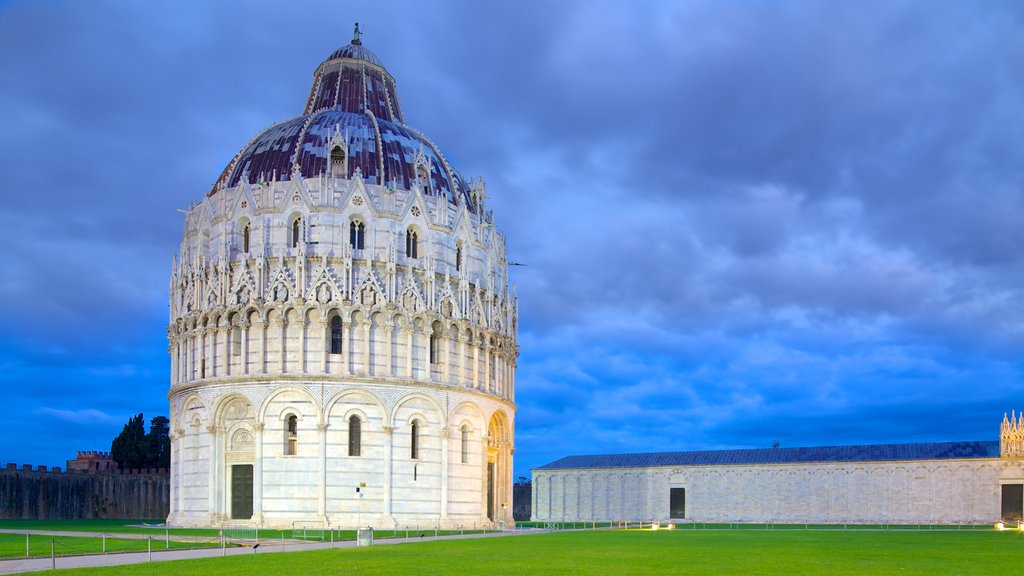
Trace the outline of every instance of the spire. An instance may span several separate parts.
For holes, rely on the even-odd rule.
[[[350,44],[357,45],[361,45],[361,40],[360,38],[361,34],[358,22],[356,22],[354,29],[353,38]]]

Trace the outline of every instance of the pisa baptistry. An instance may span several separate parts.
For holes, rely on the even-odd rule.
[[[464,180],[432,141],[405,122],[392,76],[357,36],[318,65],[303,114],[271,126],[251,139],[230,162],[205,197],[186,211],[184,237],[172,266],[168,333],[171,370],[172,465],[169,523],[182,526],[349,527],[439,526],[445,528],[512,525],[511,511],[517,304],[509,283],[506,240],[494,225],[482,179]]]

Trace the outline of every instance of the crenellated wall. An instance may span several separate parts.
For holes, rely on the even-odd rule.
[[[136,470],[107,473],[61,472],[58,467],[49,471],[42,467],[32,470],[30,466],[19,469],[10,463],[6,469],[0,470],[0,519],[81,519],[104,518],[145,519],[165,518],[168,512],[170,485],[167,470]]]

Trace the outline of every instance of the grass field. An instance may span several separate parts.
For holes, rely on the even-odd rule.
[[[26,551],[26,536],[21,534],[10,534],[0,533],[0,558],[23,558],[27,555],[34,557],[49,557],[51,553],[51,539],[53,543],[53,552],[58,556],[146,551],[149,545],[148,540],[128,539],[110,537],[104,538],[28,535],[28,547]],[[220,546],[219,541],[212,540],[208,542],[181,542],[154,538],[152,544],[154,550]]]
[[[422,542],[392,546],[230,557],[68,571],[77,575],[202,575],[301,574],[305,576],[346,574],[373,575],[413,574],[423,576],[459,574],[522,575],[610,575],[703,574],[754,575],[796,574],[839,576],[845,575],[920,574],[930,575],[1018,574],[1024,564],[1024,536],[1015,532],[865,531],[731,530],[622,531],[556,532],[552,533],[496,538]]]

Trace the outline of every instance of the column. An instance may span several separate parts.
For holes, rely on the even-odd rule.
[[[450,372],[451,340],[450,335],[446,329],[442,337],[443,350],[441,351],[441,380],[443,384],[450,385],[451,383]]]
[[[217,502],[217,489],[219,461],[218,450],[217,427],[213,425],[208,425],[206,429],[209,435],[210,440],[209,452],[210,454],[208,476],[208,511],[211,523],[215,523],[218,521],[217,512],[218,507]]]
[[[301,329],[299,341],[299,373],[307,373],[307,358],[306,353],[307,333],[310,322],[303,317],[299,319],[299,325]]]
[[[392,500],[391,496],[393,461],[393,438],[394,426],[384,426],[383,429],[385,436],[385,453],[384,457],[385,461],[383,494],[383,515],[387,518],[392,517]]]
[[[385,347],[384,353],[385,365],[384,375],[390,377],[394,375],[394,372],[392,368],[393,359],[392,348],[392,340],[394,329],[393,325],[389,323],[383,327]]]
[[[178,476],[177,477],[177,488],[176,495],[177,501],[176,512],[180,514],[184,506],[184,489],[185,485],[183,471],[184,473],[183,459],[185,447],[184,444],[186,437],[186,433],[185,429],[179,428],[177,431],[176,459]]]
[[[171,385],[179,383],[178,367],[177,342],[174,340],[170,340],[168,347],[168,351],[171,363]]]
[[[428,381],[432,380],[432,376],[430,363],[429,350],[425,349],[420,359],[421,371],[424,380]],[[420,342],[426,342],[429,347],[429,337],[431,333],[431,327],[425,327],[419,331]]]
[[[401,335],[404,336],[407,344],[406,351],[406,367],[407,377],[410,379],[414,379],[414,358],[415,328],[412,326],[406,326],[401,329]]]
[[[352,341],[349,334],[353,326],[343,322],[341,331],[342,335],[341,374],[346,375],[350,373],[349,361],[349,357],[352,345]]]
[[[248,320],[244,320],[241,328],[242,332],[242,346],[241,369],[242,374],[249,374],[249,358],[250,336],[250,324]]]
[[[466,351],[467,343],[467,336],[465,333],[461,333],[458,338],[460,344],[458,377],[459,379],[458,384],[461,386],[465,386],[468,380],[467,373]]]
[[[179,444],[180,444],[177,430],[172,429],[168,435],[170,446],[170,458],[169,507],[169,521],[173,521],[180,508],[177,504],[177,498],[180,491],[179,480],[182,472],[178,455]]]
[[[489,343],[485,341],[483,345],[484,361],[483,389],[488,392],[492,392],[493,381],[491,382],[490,374],[491,356],[491,348]]]
[[[322,354],[321,365],[321,371],[326,375],[329,371],[329,363],[331,339],[330,322],[322,317],[319,323],[321,330],[321,350]]]
[[[256,322],[259,328],[258,330],[257,355],[257,361],[256,374],[267,374],[266,365],[266,335],[268,327],[266,321],[259,317]]]
[[[363,364],[363,374],[368,375],[372,375],[373,373],[371,361],[371,327],[370,319],[368,318],[362,323],[362,327],[364,347],[362,352]]]
[[[214,330],[203,328],[200,333],[199,347],[200,351],[198,356],[199,362],[199,378],[205,379],[207,376],[207,365],[209,362],[209,357],[211,356],[209,343],[214,337]]]
[[[317,428],[319,435],[320,450],[319,459],[320,468],[319,481],[318,504],[318,514],[323,522],[327,523],[326,509],[327,493],[327,430],[330,424],[326,422],[321,422],[317,424]]]
[[[235,351],[232,347],[232,342],[237,326],[228,325],[227,327],[223,328],[224,334],[223,350],[224,354],[223,360],[224,370],[224,375],[229,376],[231,375],[231,363]]]
[[[472,379],[472,388],[479,390],[480,389],[479,376],[479,360],[480,346],[477,342],[479,341],[479,335],[476,341],[473,343],[473,356]]]
[[[440,498],[440,516],[442,520],[447,518],[448,502],[449,446],[451,433],[451,429],[446,426],[441,431],[441,475]]]
[[[286,343],[288,320],[283,316],[282,316],[275,320],[276,325],[275,328],[279,327],[280,340],[279,341],[279,370],[282,374],[286,372],[286,357],[287,347]]]
[[[265,426],[263,422],[257,422],[253,424],[254,434],[254,458],[253,481],[253,514],[252,519],[257,522],[260,527],[263,523],[262,502],[262,482],[263,440],[263,433]]]

